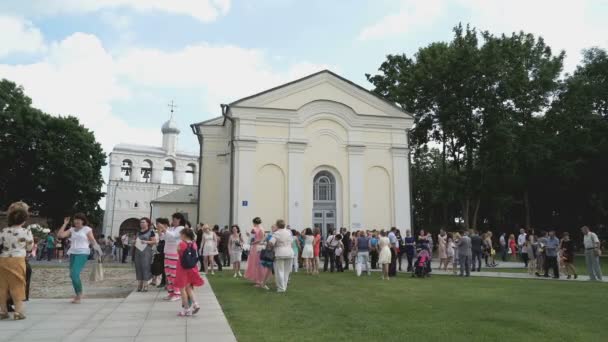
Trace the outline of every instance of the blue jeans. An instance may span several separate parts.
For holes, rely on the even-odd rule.
[[[89,255],[85,254],[70,254],[70,264],[69,268],[70,272],[70,276],[74,290],[77,296],[82,294],[82,283],[80,278],[80,274],[82,270],[86,264],[89,257]]]

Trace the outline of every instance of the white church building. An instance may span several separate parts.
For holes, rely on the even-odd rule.
[[[276,219],[283,218],[294,228],[319,227],[325,232],[329,229],[343,227],[354,229],[386,229],[394,226],[402,230],[411,229],[408,132],[413,124],[413,118],[399,107],[355,84],[329,71],[322,71],[289,83],[222,106],[222,116],[191,125],[201,144],[201,183],[199,189],[199,221],[222,226],[234,223],[249,229],[253,217],[260,216],[267,230]],[[116,161],[120,162],[124,157],[116,155]]]
[[[153,220],[157,217],[168,217],[175,212],[182,212],[192,220],[196,220],[198,198],[199,160],[198,154],[179,151],[177,148],[180,131],[177,126],[172,113],[171,118],[163,124],[161,131],[163,135],[162,146],[150,146],[126,144],[120,144],[114,147],[109,157],[110,175],[107,189],[103,231],[105,235],[113,237],[128,231],[135,231],[139,226],[140,217],[149,217]]]

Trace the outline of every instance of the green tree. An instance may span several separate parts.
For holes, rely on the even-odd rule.
[[[7,80],[0,80],[0,87],[0,171],[0,207],[7,207],[12,201],[23,200],[29,204],[42,215],[50,218],[52,222],[60,222],[63,216],[78,211],[84,212],[92,218],[93,223],[100,224],[100,210],[98,203],[102,196],[101,187],[103,183],[101,169],[105,164],[105,156],[100,145],[96,141],[93,133],[81,125],[76,117],[54,117],[31,107],[31,101],[24,93],[22,88]]]

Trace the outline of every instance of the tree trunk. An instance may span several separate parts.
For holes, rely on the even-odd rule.
[[[480,198],[477,198],[476,201],[473,215],[472,222],[472,227],[475,231],[477,229],[478,215],[480,204]]]
[[[524,192],[523,196],[525,216],[525,229],[530,229],[531,225],[530,213],[529,194],[527,188]]]

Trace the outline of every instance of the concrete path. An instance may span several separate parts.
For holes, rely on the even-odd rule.
[[[21,341],[68,342],[84,341],[91,342],[103,341],[110,342],[158,341],[167,342],[198,341],[230,342],[237,341],[232,331],[208,282],[203,287],[196,290],[201,310],[195,317],[176,317],[179,307],[179,302],[166,302],[161,299],[167,292],[155,290],[147,293],[134,292],[124,299],[89,299],[78,305],[70,304],[68,300],[46,299],[34,299],[27,303],[26,310],[27,319],[20,321],[0,321],[0,341],[21,342]]]

